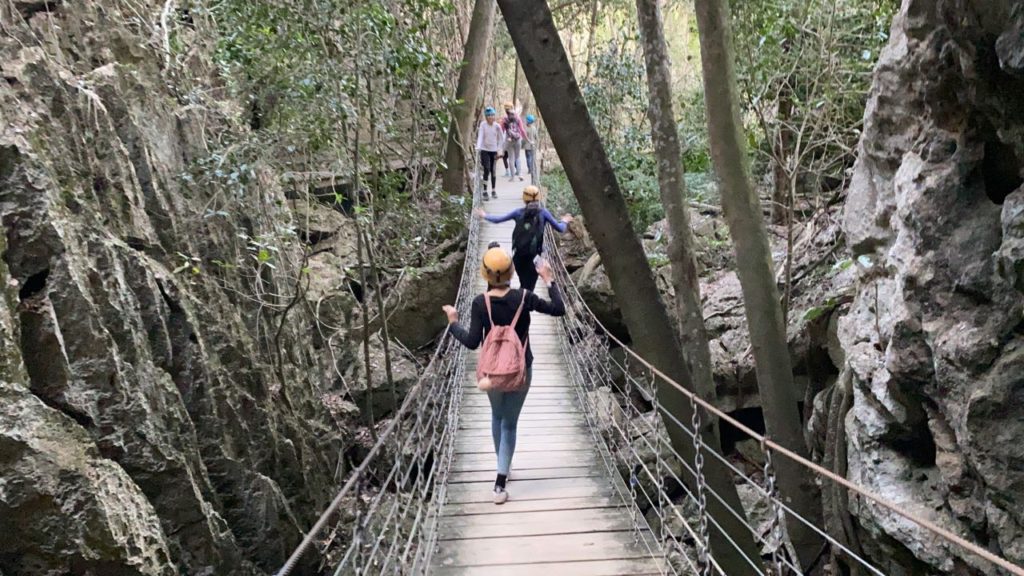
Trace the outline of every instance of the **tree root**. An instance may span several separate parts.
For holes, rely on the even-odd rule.
[[[840,476],[846,477],[848,464],[847,457],[847,440],[845,428],[845,418],[852,406],[853,398],[852,384],[853,380],[852,372],[846,368],[832,388],[826,392],[828,405],[827,430],[823,465]],[[862,550],[849,507],[849,496],[845,488],[829,482],[822,490],[825,524],[826,529],[831,537],[857,555],[862,555]],[[859,565],[849,560],[846,552],[834,546],[831,554],[832,573],[857,576],[862,572]]]

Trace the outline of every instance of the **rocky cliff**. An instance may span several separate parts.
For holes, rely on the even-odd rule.
[[[892,28],[891,39],[877,66],[843,224],[860,270],[856,298],[840,321],[839,338],[845,354],[844,376],[850,395],[843,423],[849,477],[910,509],[1015,561],[1024,562],[1024,270],[1024,16],[1024,4],[1007,1],[994,2],[905,0]],[[991,568],[876,506],[853,501],[849,507],[857,522],[845,530],[888,574],[953,573],[997,573]]]
[[[70,3],[17,0],[0,7],[0,202],[3,303],[0,314],[0,573],[11,575],[88,574],[96,575],[259,574],[275,571],[331,496],[347,465],[357,425],[366,424],[368,405],[385,414],[389,407],[366,392],[363,364],[348,336],[360,290],[344,272],[355,263],[351,220],[303,195],[281,189],[279,175],[259,164],[220,171],[214,152],[243,139],[250,127],[208,58],[215,35],[198,16],[172,2]],[[417,369],[394,350],[396,386],[408,385]],[[455,254],[427,272],[457,281],[460,262]],[[413,346],[429,339],[430,322],[409,338]],[[378,364],[373,382],[383,386],[383,372]]]

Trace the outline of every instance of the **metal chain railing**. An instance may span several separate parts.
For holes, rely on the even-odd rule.
[[[694,464],[696,491],[696,499],[698,511],[699,540],[697,541],[700,576],[709,576],[711,567],[710,558],[710,541],[708,525],[707,497],[706,493],[708,489],[704,473],[703,438],[700,433],[693,433],[692,437],[694,450]],[[692,419],[692,430],[697,431],[701,430],[700,408],[691,399]]]
[[[440,510],[445,498],[465,375],[465,349],[445,330],[428,364],[361,463],[349,475],[341,489],[276,575],[287,576],[313,547],[320,557],[320,573],[339,575],[418,574],[426,571],[436,540]],[[471,210],[479,207],[479,180],[474,174],[474,192],[469,213],[465,261],[455,304],[462,318],[469,316],[479,257],[480,223]],[[354,516],[345,517],[350,510],[355,510]]]
[[[634,505],[634,525],[637,531],[658,539],[649,544],[653,556],[668,555],[662,574],[725,574],[714,558],[726,554],[740,555],[756,574],[803,574],[788,550],[785,528],[788,517],[804,524],[832,546],[835,551],[867,573],[884,576],[882,570],[786,505],[779,495],[774,465],[776,455],[795,461],[823,481],[832,482],[912,522],[948,544],[953,545],[1012,575],[1024,576],[1024,569],[998,556],[805,459],[746,426],[684,388],[639,356],[607,329],[590,310],[569,273],[553,234],[549,232],[546,251],[557,283],[562,287],[567,313],[559,328],[570,375],[596,438],[605,443],[600,452],[611,458],[605,463],[609,471],[628,481],[629,490],[621,495]],[[764,463],[754,470],[764,475],[762,482],[753,479],[754,471],[743,471],[744,464],[732,460],[701,442],[701,412],[728,423],[757,443]],[[704,480],[702,472],[705,456],[717,460],[732,472],[735,480],[768,505],[767,529],[763,534],[750,524],[746,510],[736,510]],[[766,556],[751,558],[726,534],[715,518],[707,513],[707,500],[710,496],[750,530],[751,536]],[[686,425],[657,402],[656,385],[673,386],[692,402],[693,421]],[[662,421],[676,425],[694,440],[695,459],[683,458],[668,442]],[[708,550],[709,531],[714,528],[732,546],[729,550]],[[671,485],[677,489],[673,494],[651,494]],[[643,376],[648,373],[656,375],[653,380]]]
[[[764,478],[764,490],[771,514],[768,535],[782,535],[784,527],[781,521],[784,513],[779,505],[779,498],[773,461],[772,452],[763,441],[760,445],[764,458],[763,474]],[[782,539],[781,537],[771,550],[771,567],[775,575],[784,574],[782,547]]]

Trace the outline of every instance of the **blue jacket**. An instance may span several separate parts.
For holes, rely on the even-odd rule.
[[[524,206],[513,211],[501,216],[486,215],[485,219],[492,223],[501,223],[510,220],[521,218],[525,210]],[[551,213],[545,208],[541,208],[541,215],[544,220],[560,233],[564,233],[568,227],[567,223],[555,219]]]

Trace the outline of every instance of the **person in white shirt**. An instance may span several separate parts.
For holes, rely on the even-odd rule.
[[[487,181],[490,180],[491,198],[496,198],[496,184],[495,165],[498,152],[504,145],[504,133],[499,122],[496,122],[496,113],[492,107],[487,107],[484,112],[485,120],[479,125],[476,148],[479,152],[483,181],[483,200],[488,199]]]

